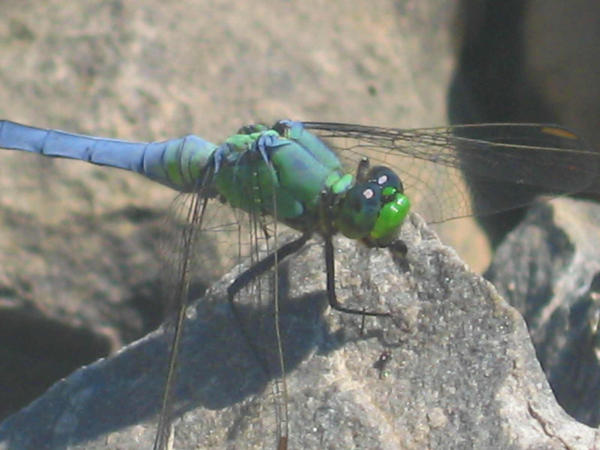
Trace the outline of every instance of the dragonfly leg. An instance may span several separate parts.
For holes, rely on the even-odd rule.
[[[343,307],[338,301],[335,290],[334,249],[332,239],[334,233],[332,225],[333,220],[332,215],[332,208],[335,198],[334,194],[328,190],[323,190],[321,194],[321,215],[325,228],[322,234],[325,242],[326,285],[328,301],[331,307],[337,311],[364,316],[368,316],[391,317],[390,313],[385,312],[369,311]],[[364,158],[362,159],[356,174],[360,174],[365,171],[369,164],[368,159]]]
[[[280,262],[281,261],[288,256],[300,250],[311,236],[312,233],[304,233],[297,239],[286,244],[256,263],[239,275],[227,289],[228,299],[232,303],[236,294],[256,278],[261,275],[274,266],[276,260]]]
[[[311,233],[304,233],[299,238],[284,245],[250,267],[237,277],[227,289],[228,297],[235,318],[255,357],[267,375],[272,374],[266,361],[254,343],[235,305],[234,299],[236,294],[255,279],[264,273],[275,265],[275,261],[281,261],[288,256],[300,250],[311,236]]]
[[[331,236],[325,236],[325,255],[327,286],[327,293],[328,301],[331,307],[336,310],[347,313],[365,316],[391,317],[391,313],[384,312],[370,311],[348,308],[344,307],[338,302],[335,290],[334,252],[334,250]]]

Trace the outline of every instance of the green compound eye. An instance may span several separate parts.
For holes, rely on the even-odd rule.
[[[381,208],[381,187],[374,183],[362,183],[352,187],[346,193],[340,205],[336,219],[336,225],[340,232],[349,238],[358,239],[368,236],[375,224]]]

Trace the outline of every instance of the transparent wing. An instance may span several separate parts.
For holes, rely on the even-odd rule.
[[[600,155],[590,150],[584,141],[567,129],[553,125],[527,124],[483,124],[407,130],[334,123],[306,122],[304,126],[317,134],[334,147],[351,171],[363,156],[368,156],[373,164],[383,164],[392,167],[401,177],[405,190],[413,201],[414,209],[418,211],[431,223],[472,215],[487,215],[526,205],[539,195],[560,195],[580,192],[599,193],[598,179]]]
[[[192,399],[202,397],[201,393],[187,394],[184,398],[176,393],[178,367],[186,364],[180,356],[188,300],[194,299],[189,294],[194,279],[204,270],[222,271],[238,264],[236,276],[275,250],[284,241],[280,235],[285,226],[275,223],[272,218],[253,215],[237,210],[231,210],[229,206],[208,197],[209,187],[205,185],[197,194],[181,196],[177,202],[176,214],[186,222],[179,239],[170,249],[168,270],[172,295],[171,305],[174,313],[166,325],[171,343],[171,352],[164,397],[158,425],[154,449],[168,449],[172,434],[171,422],[190,408],[205,407],[210,415],[210,405],[199,404]],[[241,335],[215,337],[216,340],[245,338],[246,342],[235,342],[235,348],[246,349],[264,369],[265,380],[271,382],[275,408],[263,413],[275,417],[276,423],[272,431],[280,443],[287,440],[287,403],[283,368],[279,360],[283,356],[277,324],[277,311],[273,309],[277,304],[276,278],[272,270],[252,279],[236,297],[244,299],[242,303],[234,302],[234,312],[237,325],[241,326]],[[266,442],[275,442],[267,435]],[[187,370],[185,378],[192,376]],[[219,303],[227,300],[220,298]],[[217,250],[216,254],[210,250]]]

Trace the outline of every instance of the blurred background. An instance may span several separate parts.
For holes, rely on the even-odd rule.
[[[193,133],[218,143],[243,125],[280,119],[331,121],[404,128],[493,121],[555,122],[572,128],[598,149],[600,25],[600,8],[594,1],[390,1],[323,1],[148,1],[136,6],[121,0],[76,2],[7,0],[0,18],[0,117],[32,125],[120,139],[154,141]],[[176,194],[130,173],[63,160],[54,160],[9,152],[0,152],[0,418],[24,406],[56,380],[154,329],[163,319],[164,306],[156,296],[166,245],[177,232],[179,224],[165,220]],[[477,272],[485,270],[491,254],[489,241],[473,219],[445,223],[436,230]],[[518,218],[518,212],[490,218],[482,224],[495,245]],[[216,270],[200,274],[194,291],[198,294],[221,274]]]

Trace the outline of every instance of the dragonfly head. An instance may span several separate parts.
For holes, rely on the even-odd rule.
[[[376,166],[369,171],[366,177],[366,181],[357,183],[347,190],[338,205],[335,223],[336,227],[341,233],[350,238],[363,240],[369,247],[386,247],[396,240],[400,228],[410,209],[410,200],[404,195],[402,184],[398,176],[389,168],[382,166]]]

